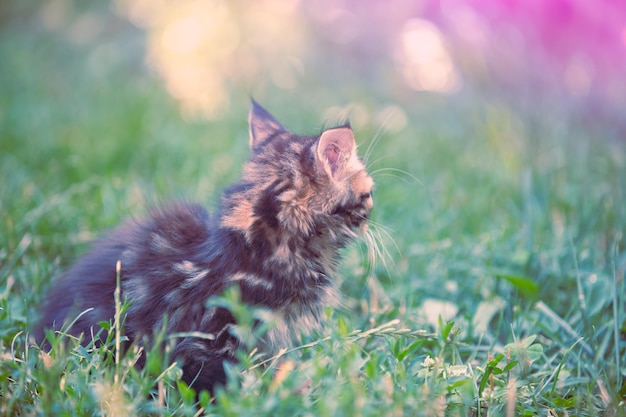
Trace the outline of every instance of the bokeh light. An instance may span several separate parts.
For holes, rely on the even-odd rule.
[[[187,0],[172,2],[117,0],[118,10],[136,24],[146,30],[148,38],[147,61],[163,78],[170,93],[180,101],[184,110],[215,118],[228,109],[230,88],[233,84],[251,88],[258,76],[269,70],[269,78],[282,88],[295,88],[301,64],[297,52],[302,47],[301,32],[302,25],[296,13],[296,1],[266,0],[250,4],[242,2]]]
[[[400,37],[399,47],[397,52],[398,64],[402,71],[405,81],[412,89],[417,90],[440,92],[451,92],[459,85],[458,77],[452,59],[445,46],[443,36],[436,26],[427,20],[418,19],[407,20]]]
[[[307,2],[296,0],[264,0],[256,2],[213,0],[184,0],[173,2],[146,0],[114,0],[119,13],[145,31],[147,38],[146,62],[163,78],[168,90],[187,112],[209,118],[218,117],[228,111],[233,94],[264,95],[276,90],[299,91],[313,89],[315,94],[348,94],[352,85],[364,84],[395,99],[409,96],[407,92],[449,94],[468,89],[529,100],[533,90],[581,103],[581,107],[595,114],[602,108],[602,116],[619,125],[622,118],[616,109],[622,105],[626,96],[626,9],[608,1],[560,0],[537,2],[526,0],[443,0],[368,2],[352,0]]]

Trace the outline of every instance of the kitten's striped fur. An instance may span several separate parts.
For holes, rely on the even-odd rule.
[[[224,191],[218,213],[211,216],[200,206],[187,203],[174,204],[152,212],[146,220],[126,223],[95,244],[93,249],[61,277],[48,296],[36,337],[41,344],[44,328],[57,329],[87,309],[94,308],[82,315],[70,329],[71,334],[92,334],[100,321],[108,321],[114,316],[115,264],[120,259],[122,296],[130,302],[125,323],[125,331],[131,341],[144,337],[150,338],[167,317],[168,333],[201,332],[213,335],[214,340],[189,336],[179,339],[173,353],[183,364],[183,379],[198,389],[209,389],[225,380],[223,361],[233,361],[240,342],[229,330],[234,321],[232,314],[223,307],[207,307],[206,300],[232,286],[238,286],[243,302],[272,310],[277,320],[261,341],[260,348],[270,353],[287,346],[296,335],[320,329],[325,307],[336,305],[338,297],[334,283],[339,250],[366,227],[373,202],[371,193],[374,184],[357,155],[353,132],[348,125],[326,130],[316,137],[298,136],[287,131],[265,110],[253,102],[249,117],[251,158],[245,165],[241,180]]]

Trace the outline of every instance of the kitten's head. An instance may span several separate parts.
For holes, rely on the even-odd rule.
[[[311,236],[322,233],[342,245],[349,237],[354,237],[357,231],[365,229],[373,206],[372,191],[374,183],[357,154],[357,148],[353,132],[348,124],[325,130],[318,136],[299,136],[289,132],[262,107],[253,101],[249,116],[251,157],[244,169],[242,181],[225,196],[230,210],[223,213],[222,225],[243,230],[248,239],[254,239],[256,234],[273,235],[283,232],[301,236]]]

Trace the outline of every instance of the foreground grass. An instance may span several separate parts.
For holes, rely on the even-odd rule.
[[[84,347],[63,334],[49,356],[27,342],[28,330],[53,278],[78,255],[95,236],[130,215],[141,215],[147,204],[179,196],[213,204],[222,186],[233,181],[247,156],[246,103],[242,100],[225,119],[213,123],[183,120],[156,80],[141,71],[119,65],[95,74],[83,59],[89,50],[47,33],[14,33],[4,29],[0,37],[0,177],[0,413],[11,415],[161,414],[166,415],[366,415],[624,415],[625,314],[624,309],[626,144],[604,136],[600,128],[579,123],[573,110],[564,105],[549,113],[522,111],[504,102],[461,94],[451,99],[421,97],[420,104],[397,97],[409,121],[403,128],[376,135],[387,108],[375,96],[363,105],[370,117],[355,128],[364,145],[376,138],[369,164],[377,180],[375,225],[382,237],[382,256],[375,265],[368,262],[364,245],[347,250],[342,285],[346,306],[328,313],[330,329],[278,358],[262,358],[243,351],[240,365],[230,370],[231,382],[212,404],[205,395],[199,399],[180,382],[180,371],[163,352],[150,352],[144,369],[135,368],[136,349],[119,356],[114,344]],[[289,127],[315,130],[322,110],[303,99],[302,112]],[[292,114],[278,98],[270,107],[277,115]],[[46,68],[33,67],[32,62],[47,62]]]

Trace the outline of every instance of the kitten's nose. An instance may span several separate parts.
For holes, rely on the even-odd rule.
[[[368,196],[370,197],[365,200],[364,201],[364,205],[365,207],[368,211],[368,216],[370,211],[373,209],[374,203],[371,194]]]

